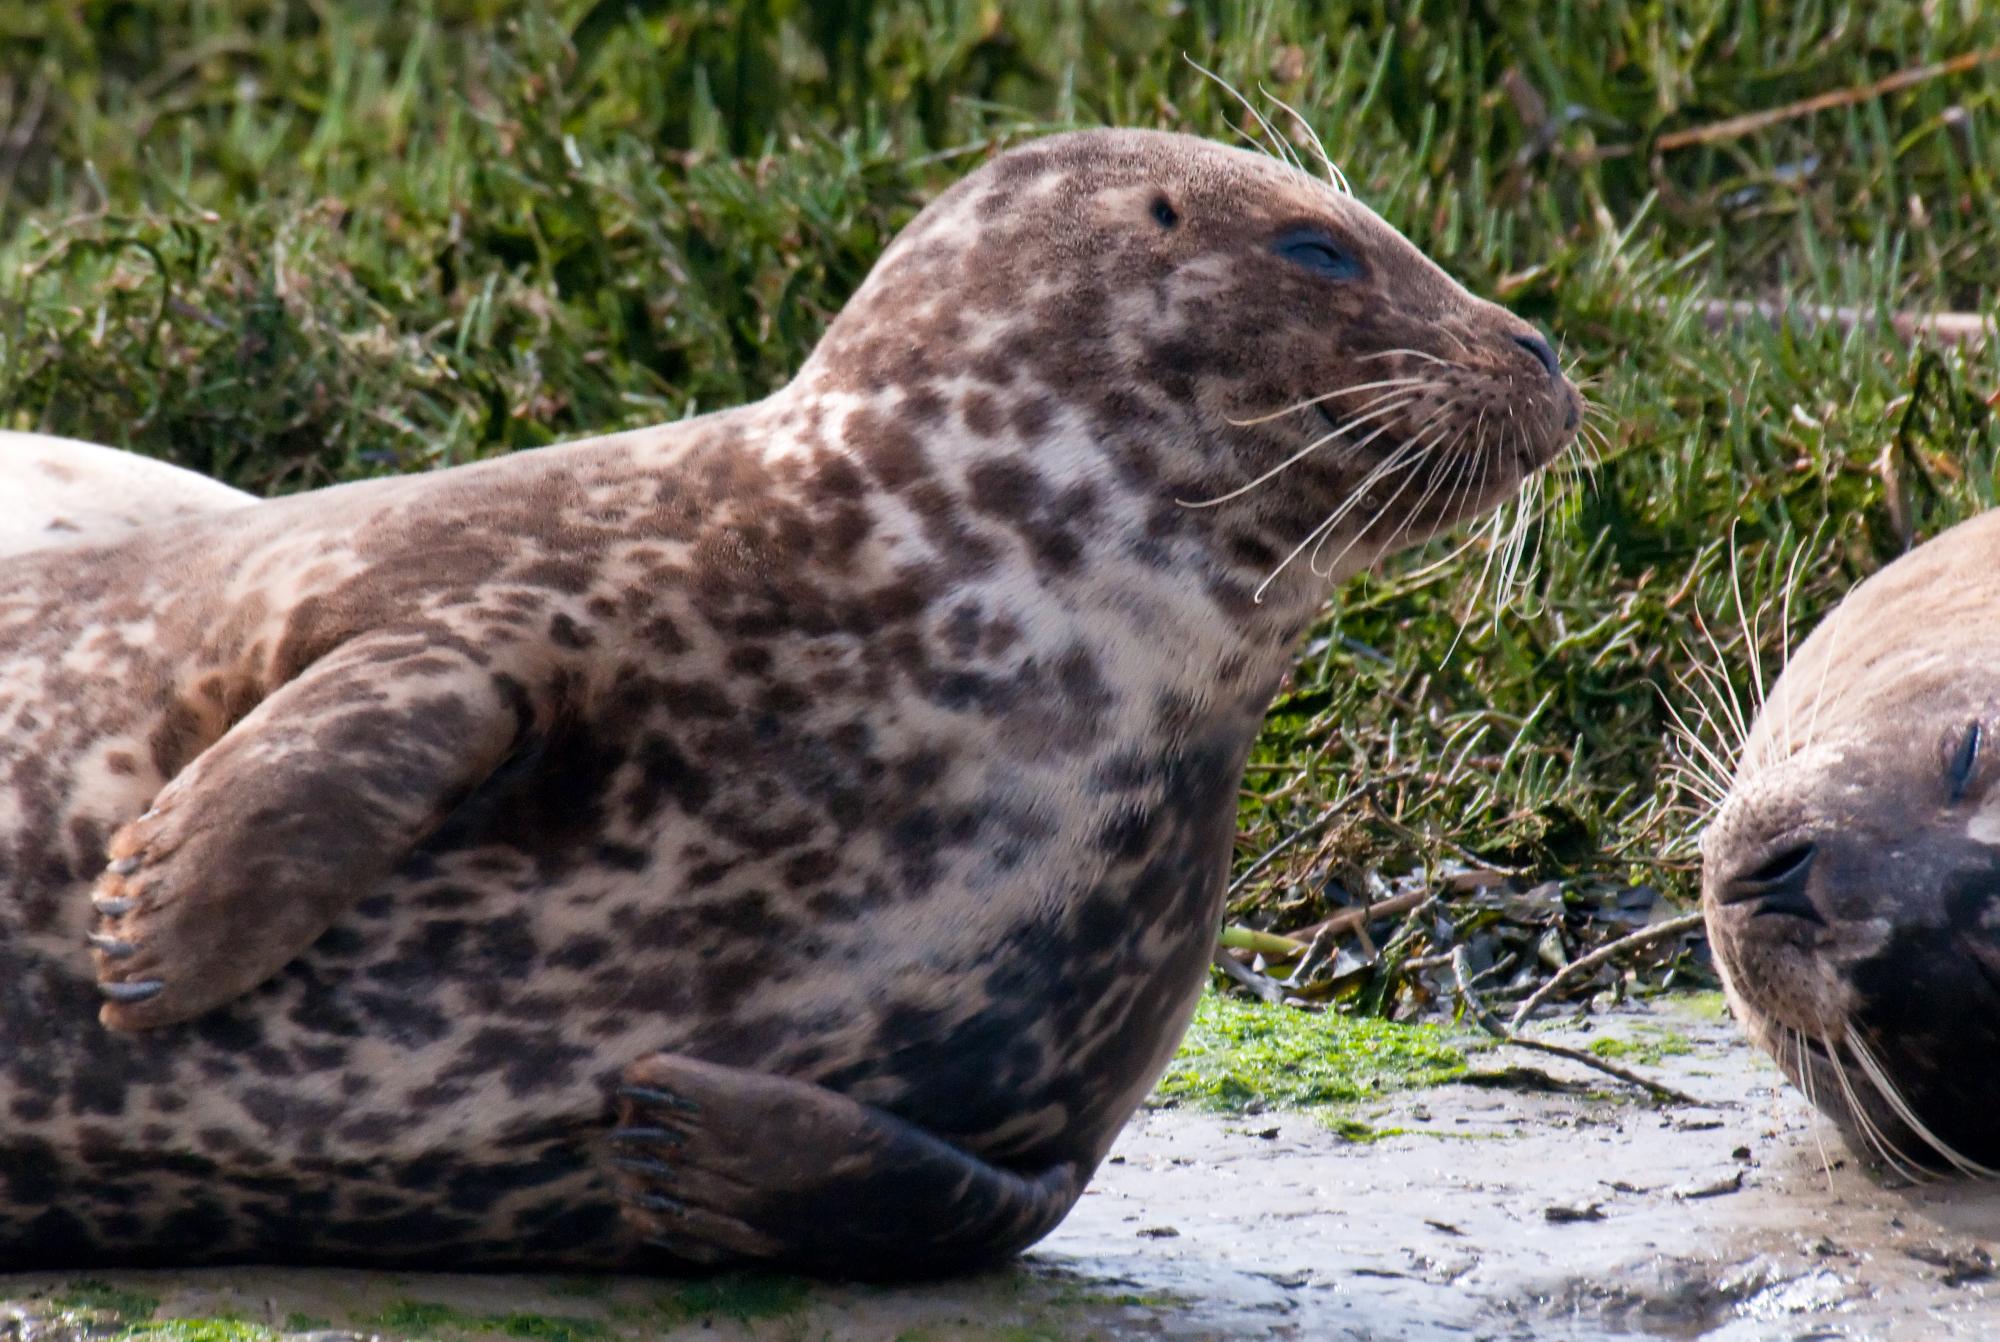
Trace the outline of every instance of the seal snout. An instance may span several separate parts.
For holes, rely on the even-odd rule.
[[[1789,915],[1824,925],[1825,921],[1809,896],[1809,883],[1820,847],[1815,841],[1785,843],[1754,866],[1733,875],[1725,875],[1717,887],[1716,902],[1722,906],[1753,905],[1750,916]]]

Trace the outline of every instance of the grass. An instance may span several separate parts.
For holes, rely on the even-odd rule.
[[[1206,63],[1272,111],[1279,96],[1297,105],[1368,201],[1471,287],[1546,325],[1611,414],[1602,464],[1527,530],[1525,573],[1511,585],[1483,576],[1484,547],[1434,575],[1415,554],[1344,590],[1309,639],[1254,760],[1240,818],[1244,861],[1322,814],[1338,818],[1243,889],[1235,916],[1282,928],[1310,923],[1366,878],[1459,857],[1565,877],[1603,871],[1687,893],[1693,821],[1671,779],[1670,714],[1696,661],[1719,667],[1738,692],[1845,589],[1902,549],[1994,500],[1996,352],[1913,349],[1885,327],[1706,331],[1697,315],[1703,297],[1788,297],[1877,308],[1992,311],[2000,274],[2000,66],[1992,63],[1710,144],[1661,149],[1661,137],[2000,44],[2000,10],[1972,5],[1794,3],[1790,0],[1557,0],[1550,4],[1134,0],[1062,7],[959,0],[501,3],[497,0],[357,0],[306,7],[255,0],[0,6],[0,423],[125,444],[269,493],[440,465],[744,401],[781,385],[895,230],[934,192],[1009,142],[1062,126],[1117,122],[1240,139],[1245,115],[1181,57]]]
[[[443,1304],[412,1300],[398,1301],[368,1323],[389,1333],[416,1338],[463,1334],[499,1335],[534,1342],[595,1342],[610,1335],[610,1328],[601,1320],[517,1312],[506,1314],[471,1314]]]
[[[130,1325],[150,1318],[158,1309],[160,1302],[157,1296],[93,1280],[81,1280],[70,1283],[59,1293],[52,1297],[53,1303],[63,1310],[101,1312],[113,1314],[123,1323]]]
[[[1221,1112],[1242,1112],[1251,1106],[1301,1108],[1365,1100],[1392,1090],[1444,1082],[1464,1073],[1466,1060],[1436,1025],[1408,1025],[1330,1013],[1274,1012],[1251,1003],[1210,993],[1203,996],[1179,1051],[1156,1090],[1156,1098]]]
[[[1684,1036],[1670,1030],[1648,1029],[1631,1038],[1600,1038],[1589,1043],[1587,1047],[1590,1053],[1605,1060],[1650,1066],[1657,1065],[1667,1057],[1693,1055],[1696,1051],[1695,1045]]]

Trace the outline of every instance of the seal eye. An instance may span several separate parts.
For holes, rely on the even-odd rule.
[[[1353,254],[1325,233],[1315,229],[1300,229],[1283,234],[1273,245],[1273,250],[1280,256],[1304,268],[1332,279],[1345,280],[1357,278],[1362,268]]]
[[[1151,208],[1152,217],[1163,229],[1172,229],[1179,223],[1179,216],[1165,196],[1154,199]]]
[[[1962,800],[1973,778],[1983,738],[1983,730],[1977,721],[1970,725],[1952,759],[1949,768],[1949,801],[1954,804]]]

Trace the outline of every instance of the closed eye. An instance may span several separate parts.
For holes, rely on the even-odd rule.
[[[1273,244],[1273,252],[1289,261],[1322,276],[1339,280],[1353,279],[1361,274],[1361,265],[1353,253],[1325,232],[1315,229],[1297,229],[1281,235]]]
[[[1954,804],[1962,801],[1972,781],[1978,762],[1983,736],[1982,726],[1975,721],[1970,726],[1954,754],[1948,769],[1949,801]]]

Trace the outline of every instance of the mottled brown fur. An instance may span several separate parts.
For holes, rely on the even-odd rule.
[[[920,1271],[1012,1251],[1056,1222],[1170,1055],[1202,981],[1218,917],[1241,764],[1326,578],[1294,564],[1255,601],[1257,583],[1398,444],[1436,425],[1436,449],[1334,534],[1344,571],[1492,504],[1569,438],[1577,403],[1528,326],[1467,294],[1354,201],[1266,159],[1176,136],[1104,131],[1046,140],[1004,156],[939,199],[895,243],[792,384],[756,406],[419,477],[358,484],[3,562],[0,637],[0,1256],[85,1262],[232,1257],[611,1265],[751,1255],[840,1270]],[[1425,376],[1383,443],[1322,449],[1228,505],[1187,508],[1255,478],[1328,429],[1308,398],[1378,378]],[[1350,247],[1361,273],[1332,281],[1272,252],[1273,239],[1308,224]],[[94,970],[124,996],[97,1011]]]

